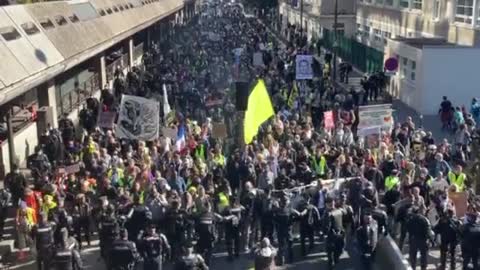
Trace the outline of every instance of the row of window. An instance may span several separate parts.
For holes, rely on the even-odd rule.
[[[384,6],[382,5],[389,6],[399,8],[404,8],[411,9],[422,10],[423,4],[423,0],[399,0],[398,3],[398,7],[395,0],[360,0],[358,1],[363,2],[369,4],[374,4]]]
[[[74,13],[67,18],[61,15],[53,16],[53,22],[50,18],[46,18],[39,20],[40,26],[45,30],[49,30],[55,28],[54,20],[58,26],[62,26],[68,24],[69,22],[74,23],[79,22],[79,19]],[[10,41],[15,40],[21,38],[21,34],[19,32],[14,26],[9,26],[0,28],[0,34],[6,41]],[[99,9],[98,12],[100,16],[104,16],[119,12],[126,10],[133,9],[135,6],[131,3],[123,5],[115,5],[111,7],[103,9]],[[36,25],[32,22],[27,22],[20,26],[28,36],[34,35],[40,32]],[[155,2],[159,2],[161,0],[146,0],[138,2],[138,6],[143,5],[151,4]]]
[[[415,81],[416,79],[416,61],[410,59],[406,57],[402,57],[398,55],[397,56],[398,61],[399,59],[400,71],[400,75],[402,79],[406,79],[410,81]]]
[[[391,33],[386,31],[382,31],[379,29],[373,28],[373,38],[378,44],[382,43],[385,45],[387,44],[387,40],[393,35]],[[371,27],[369,26],[362,26],[361,24],[357,24],[357,37],[361,38],[365,37],[366,39],[370,39],[371,31]]]

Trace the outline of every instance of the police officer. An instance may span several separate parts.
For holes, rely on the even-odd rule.
[[[212,210],[211,204],[207,200],[204,204],[204,211],[198,215],[196,223],[196,231],[198,235],[197,250],[203,257],[207,265],[209,265],[214,245],[216,239],[215,234],[215,223],[222,220],[222,216],[215,213]]]
[[[115,215],[114,209],[112,205],[108,205],[106,209],[104,214],[101,219],[99,225],[99,233],[100,249],[100,253],[102,258],[107,259],[107,255],[108,255],[113,242],[117,235],[119,228]]]
[[[359,247],[362,254],[362,261],[364,265],[365,269],[371,269],[372,263],[377,245],[378,241],[378,225],[376,221],[372,217],[371,213],[366,213],[363,217],[363,223],[360,228],[356,230],[356,235]]]
[[[290,208],[289,205],[290,202],[287,194],[283,194],[278,202],[278,207],[274,211],[274,216],[273,216],[275,227],[277,233],[278,249],[279,247],[278,258],[278,263],[281,267],[285,262],[285,257],[288,256],[288,261],[292,262],[293,260],[292,237],[291,232],[292,226],[294,219],[301,215],[295,210]]]
[[[90,206],[86,200],[85,194],[78,194],[76,200],[76,204],[74,210],[74,227],[77,240],[81,249],[82,245],[82,232],[84,233],[88,246],[90,246],[90,232],[91,210]]]
[[[40,220],[39,224],[35,226],[32,230],[33,236],[36,242],[37,258],[37,270],[48,270],[49,268],[51,257],[53,245],[53,234],[54,230],[53,225],[48,220],[48,215],[43,212],[40,215]]]
[[[11,198],[11,194],[5,189],[0,189],[0,240],[3,239],[3,235],[5,222],[6,219],[8,214],[8,206],[10,202]]]
[[[195,253],[193,252],[194,244],[192,240],[188,241],[184,244],[184,251],[183,255],[179,258],[175,264],[174,269],[175,270],[207,270],[209,269],[201,255]]]
[[[433,235],[432,229],[429,221],[418,206],[412,206],[412,214],[409,220],[407,221],[406,226],[409,238],[409,257],[410,263],[413,269],[416,269],[417,257],[417,253],[420,252],[420,265],[422,270],[426,270],[427,266],[428,244],[429,241]]]
[[[441,239],[440,250],[440,261],[441,263],[440,270],[445,270],[446,266],[447,254],[451,255],[450,256],[450,269],[455,270],[455,250],[458,243],[458,236],[460,229],[461,222],[454,216],[454,212],[452,209],[448,209],[445,213],[442,214],[440,219],[436,226],[434,227],[434,231],[436,234],[440,234]]]
[[[326,243],[326,248],[328,260],[328,266],[331,270],[338,262],[343,250],[345,243],[345,234],[343,224],[343,216],[344,218],[343,210],[335,208],[335,202],[330,196],[325,199],[326,210],[322,219],[323,223],[324,234],[327,236]]]
[[[314,248],[314,239],[315,227],[319,224],[320,218],[319,211],[315,206],[310,203],[310,196],[306,193],[302,193],[302,201],[299,206],[298,211],[300,214],[300,235],[302,256],[306,256],[307,254],[305,241],[308,237],[309,245],[309,251],[312,251]]]
[[[67,228],[62,228],[60,232],[61,240],[58,247],[55,252],[53,257],[52,264],[55,270],[83,270],[83,265],[78,247],[75,246],[77,240],[73,239],[69,239],[68,232]]]
[[[135,241],[138,239],[140,231],[145,228],[151,218],[150,210],[146,206],[141,203],[141,197],[135,194],[134,199],[134,206],[130,211],[128,215],[128,220],[126,225],[129,235],[129,241]]]
[[[466,221],[462,228],[461,227],[462,240],[461,244],[463,261],[463,270],[467,270],[470,262],[472,262],[474,270],[478,270],[479,268],[478,262],[480,234],[480,225],[477,224],[477,215],[474,213],[468,213],[466,217]]]
[[[65,229],[70,233],[71,232],[71,228],[73,221],[71,216],[70,216],[65,208],[63,199],[59,199],[58,201],[58,205],[54,212],[54,221],[56,225],[56,228],[54,234],[54,243],[57,245],[61,244],[62,238],[62,230]]]
[[[107,265],[109,270],[133,270],[140,257],[137,250],[136,246],[134,242],[128,240],[128,233],[126,229],[121,229],[119,233],[119,239],[113,241],[111,250],[110,251],[109,261]]]
[[[171,207],[167,212],[165,216],[164,229],[165,233],[171,244],[172,252],[172,256],[175,257],[180,256],[181,252],[181,243],[184,243],[186,240],[186,228],[187,230],[186,214],[181,208],[180,210],[181,205],[179,201],[175,200],[171,202]]]
[[[238,197],[232,196],[230,206],[226,208],[224,212],[225,228],[225,233],[226,243],[228,254],[228,260],[232,261],[234,257],[232,256],[238,257],[240,250],[240,227],[242,220],[242,216],[246,209],[241,205]]]
[[[141,247],[140,251],[142,256],[144,260],[144,270],[161,270],[163,262],[163,255],[167,253],[167,258],[170,253],[170,246],[166,237],[162,234],[157,234],[154,224],[149,224],[145,233],[141,241]]]

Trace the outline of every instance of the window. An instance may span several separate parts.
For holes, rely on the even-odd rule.
[[[113,11],[115,12],[119,12],[119,9],[115,6],[113,6]]]
[[[473,1],[475,0],[457,0],[456,12],[455,19],[456,22],[468,23],[472,23],[473,7]]]
[[[0,34],[6,41],[10,41],[18,39],[22,36],[20,34],[17,30],[17,29],[11,26],[7,27],[4,27],[0,28]]]
[[[369,26],[365,26],[364,29],[364,35],[365,37],[369,37],[370,35],[370,27]]]
[[[21,24],[22,29],[24,30],[27,35],[33,35],[40,32],[40,31],[35,24],[31,22],[29,22]]]
[[[112,9],[111,8],[107,8],[106,11],[108,15],[109,13],[109,15],[113,13]]]
[[[121,5],[118,6],[118,7],[120,11],[124,11],[124,7]]]
[[[433,13],[433,17],[436,21],[437,20],[440,18],[440,0],[434,0]]]
[[[131,3],[129,3],[129,7],[132,8],[134,8],[134,5]]]
[[[376,42],[380,42],[381,40],[381,31],[378,29],[373,29],[374,39]]]
[[[421,10],[422,8],[422,4],[423,0],[413,0],[412,2],[413,4],[412,9],[416,9]]]
[[[106,12],[102,9],[101,10],[100,8],[99,13],[101,16],[106,16]]]
[[[127,4],[126,3],[125,8],[126,10],[130,9],[130,6]]]
[[[388,39],[392,38],[391,37],[391,33],[389,32],[383,31],[383,37],[384,37],[383,39],[384,45],[387,45],[388,41]]]
[[[383,5],[384,4],[384,0],[375,0],[375,3],[379,5]]]
[[[79,22],[79,18],[74,14],[70,16],[69,17],[69,18],[72,23],[76,23]]]
[[[46,19],[40,20],[40,25],[46,30],[51,29],[55,27],[51,20],[47,18]]]
[[[68,23],[66,19],[64,19],[66,18],[60,15],[54,17],[56,23],[60,26],[64,25]]]
[[[385,0],[385,5],[392,6],[393,6],[394,2],[394,0]]]
[[[409,0],[400,0],[400,7],[405,8],[409,8]]]

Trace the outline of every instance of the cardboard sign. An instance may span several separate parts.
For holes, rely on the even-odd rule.
[[[263,58],[263,54],[261,52],[257,52],[253,54],[253,65],[256,67],[260,67],[264,66]]]
[[[326,111],[328,112],[324,112],[324,125],[325,129],[331,130],[332,129],[335,127],[334,120],[333,111]]]
[[[312,67],[313,59],[312,55],[297,55],[296,58],[296,79],[299,80],[308,79],[312,79],[313,77],[313,71]]]
[[[163,136],[172,139],[174,142],[177,138],[177,129],[175,128],[170,128],[164,127],[163,129],[162,127],[162,132]]]
[[[65,173],[69,174],[73,174],[76,173],[80,171],[80,164],[78,163],[71,165],[65,167]]]
[[[223,123],[213,123],[212,126],[212,137],[216,139],[226,138],[227,136],[227,129],[225,124]]]
[[[448,195],[450,200],[451,199],[453,203],[455,208],[456,216],[460,218],[463,218],[467,212],[468,201],[467,198],[467,193],[465,192],[450,192]]]
[[[98,125],[100,128],[113,129],[116,116],[116,112],[105,112],[101,111],[99,115],[98,124]]]

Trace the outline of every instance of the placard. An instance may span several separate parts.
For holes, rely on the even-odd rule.
[[[68,174],[72,174],[76,173],[80,171],[80,164],[78,163],[71,165],[65,167],[65,173]]]
[[[169,138],[174,141],[177,139],[177,130],[176,128],[172,128],[164,127],[163,126],[162,131],[163,136]]]
[[[107,111],[107,112],[102,111],[99,113],[98,124],[98,125],[100,128],[113,129],[115,121],[116,116],[116,112]]]
[[[152,141],[158,138],[160,117],[160,102],[136,96],[124,95],[122,97],[119,116],[117,120],[116,131],[117,138],[135,139],[143,141]]]
[[[313,59],[312,55],[297,55],[296,58],[296,79],[299,80],[309,79],[313,79],[313,68],[312,70]]]
[[[260,67],[264,66],[263,58],[263,54],[261,52],[257,52],[253,54],[253,65],[257,67]]]
[[[223,123],[212,123],[212,137],[216,139],[226,138],[227,136],[227,129],[225,124]]]
[[[329,130],[334,129],[335,126],[334,121],[333,111],[327,111],[325,112],[324,113],[324,125],[325,129]]]
[[[460,218],[463,218],[467,212],[468,200],[468,196],[466,192],[449,192],[448,196],[449,198],[453,203],[455,208],[456,216]]]
[[[380,130],[380,128],[392,128],[394,123],[392,114],[393,112],[391,104],[383,104],[385,105],[361,106],[359,108],[359,123],[358,128],[359,130],[366,129],[370,129],[374,128],[375,129]]]

